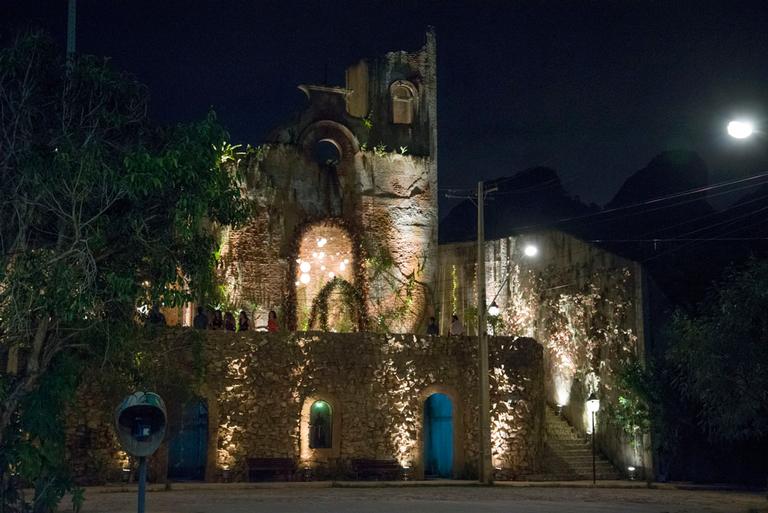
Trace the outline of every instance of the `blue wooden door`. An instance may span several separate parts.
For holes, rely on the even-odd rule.
[[[169,454],[168,477],[173,479],[186,480],[203,480],[205,476],[205,471],[207,452],[208,426],[208,411],[204,401],[200,399],[193,399],[184,406],[182,414],[180,432],[169,442]]]
[[[425,403],[425,417],[424,421],[425,431],[425,476],[432,477],[452,478],[453,466],[453,409],[451,400],[447,395],[438,393],[430,396]]]

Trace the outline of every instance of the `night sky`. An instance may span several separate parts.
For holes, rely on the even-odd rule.
[[[768,133],[738,144],[724,135],[724,125],[731,116],[747,115],[759,123],[768,118],[768,9],[763,1],[588,1],[548,2],[412,1],[300,2],[133,0],[78,0],[78,51],[111,57],[116,66],[134,74],[151,89],[153,116],[164,123],[199,118],[213,105],[235,142],[259,144],[269,130],[302,106],[304,97],[295,87],[302,83],[324,83],[344,85],[343,68],[361,58],[395,50],[415,50],[423,44],[426,26],[435,25],[438,40],[440,189],[471,186],[477,180],[509,175],[539,164],[557,169],[567,189],[587,201],[605,204],[630,174],[646,165],[658,152],[676,148],[698,151],[708,164],[713,183],[768,170]],[[64,46],[67,0],[0,0],[0,38],[7,44],[13,32],[33,25],[45,28]],[[441,215],[450,204],[441,199]]]

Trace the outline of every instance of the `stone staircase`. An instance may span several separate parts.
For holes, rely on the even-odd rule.
[[[538,472],[521,476],[521,479],[533,481],[561,481],[592,480],[592,450],[589,441],[577,433],[573,427],[564,419],[558,416],[554,410],[548,405],[546,409],[545,427],[546,431],[546,441]],[[618,480],[624,478],[620,472],[606,459],[598,451],[595,468],[598,480]]]

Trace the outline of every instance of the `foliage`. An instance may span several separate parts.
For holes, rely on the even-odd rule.
[[[341,292],[344,304],[353,315],[357,323],[358,331],[365,331],[367,320],[364,298],[360,291],[347,281],[338,277],[335,277],[329,281],[323,287],[314,298],[311,309],[308,324],[311,329],[317,321],[321,330],[325,331],[329,331],[328,314],[329,298],[334,289],[338,288]]]
[[[631,437],[633,444],[637,445],[638,437],[651,431],[651,413],[649,405],[658,403],[658,394],[654,385],[652,375],[643,368],[637,359],[632,359],[623,366],[619,373],[617,385],[618,396],[616,404],[610,405],[610,413],[612,421],[626,434]]]
[[[366,129],[370,131],[373,127],[372,112],[362,119],[363,125]]]
[[[48,400],[64,406],[67,397],[52,398],[48,377],[54,362],[73,352],[78,356],[70,370],[75,377],[84,366],[107,361],[116,354],[134,320],[137,305],[159,303],[173,306],[213,291],[216,242],[213,226],[242,224],[249,214],[249,206],[241,193],[236,166],[225,165],[238,158],[239,148],[223,143],[227,137],[211,112],[204,121],[162,128],[151,124],[146,115],[146,89],[131,78],[111,69],[105,60],[83,55],[66,64],[45,36],[33,34],[0,51],[0,207],[0,351],[17,351],[25,358],[19,374],[3,376],[0,403],[0,443],[3,492],[7,498],[16,484],[9,475],[25,461],[38,477],[63,475],[61,455],[44,444],[28,444],[23,454],[16,450],[17,441],[31,437],[30,419],[45,416]],[[51,487],[36,490],[36,501],[49,501]],[[5,501],[6,512],[23,507],[19,502]],[[29,402],[35,397],[47,397],[45,401]]]
[[[670,345],[667,355],[667,362],[671,368],[673,383],[680,392],[699,406],[699,422],[713,441],[734,441],[763,438],[768,434],[768,341],[768,261],[751,260],[743,269],[729,268],[723,279],[693,313],[678,311],[668,327],[667,335]]]
[[[41,378],[40,386],[25,396],[21,403],[21,410],[35,414],[13,416],[0,458],[0,464],[10,471],[5,477],[17,483],[30,483],[35,489],[34,501],[30,506],[31,511],[47,511],[55,506],[72,485],[65,459],[65,432],[61,429],[64,413],[64,407],[74,395],[81,370],[77,356],[62,353],[55,360],[52,370]],[[20,501],[19,488],[5,485],[0,492],[2,496],[0,511],[16,511],[7,507]],[[10,376],[4,375],[2,379],[3,390],[2,399],[6,399],[6,392],[11,381]]]
[[[376,145],[375,145],[373,150],[376,156],[381,158],[382,157],[386,156],[387,152],[387,147],[384,143],[380,143]]]
[[[426,284],[417,279],[423,272],[426,258],[423,254],[418,260],[417,268],[405,275],[400,271],[390,251],[387,247],[371,237],[364,238],[368,256],[366,263],[368,281],[387,291],[385,297],[377,296],[373,298],[375,306],[375,329],[380,332],[389,332],[393,324],[402,321],[414,312],[417,291],[419,287],[426,289]]]

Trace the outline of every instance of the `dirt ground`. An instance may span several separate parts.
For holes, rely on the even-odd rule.
[[[475,512],[504,513],[713,513],[761,513],[768,512],[768,501],[763,493],[638,489],[548,488],[478,487],[429,487],[339,488],[298,486],[243,488],[223,485],[210,487],[148,492],[146,513],[260,513],[264,512],[297,513],[385,513],[430,513],[437,512],[454,513]],[[102,490],[86,492],[86,503],[81,513],[132,513],[136,511],[136,492],[116,492],[106,493]],[[61,510],[66,511],[70,505],[62,504]]]

